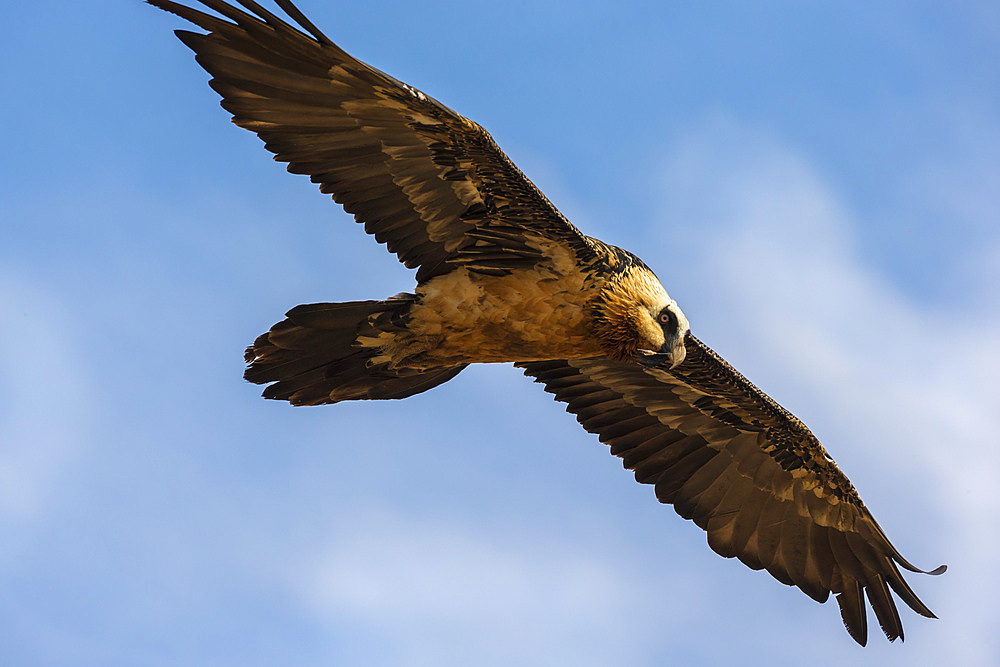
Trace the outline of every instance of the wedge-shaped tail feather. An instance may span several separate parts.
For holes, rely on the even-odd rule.
[[[405,398],[432,388],[451,379],[466,366],[461,365],[425,370],[392,367],[389,363],[374,361],[381,351],[381,347],[363,347],[359,341],[360,336],[370,340],[384,333],[392,334],[404,332],[409,310],[415,299],[414,295],[402,294],[384,301],[366,301],[299,305],[289,311],[285,319],[260,336],[246,349],[245,359],[249,365],[244,374],[245,379],[256,384],[269,384],[263,392],[265,398],[290,401],[293,405],[319,405],[348,400]]]

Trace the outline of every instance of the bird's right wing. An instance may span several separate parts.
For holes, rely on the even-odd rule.
[[[736,557],[753,569],[765,569],[782,583],[796,586],[821,603],[835,592],[847,630],[863,646],[867,640],[865,592],[888,639],[904,636],[901,623],[889,588],[921,616],[934,617],[903,579],[896,565],[919,572],[898,553],[863,503],[854,488],[806,427],[752,384],[691,334],[686,337],[687,358],[675,369],[649,369],[634,363],[598,358],[517,363],[574,413],[585,429],[598,435],[635,475],[637,481],[654,485],[657,498],[706,531],[711,548],[725,557]]]
[[[211,83],[236,124],[257,134],[279,162],[288,162],[288,171],[308,175],[409,268],[418,268],[418,283],[462,265],[472,270],[495,275],[545,262],[552,264],[595,261],[591,241],[572,226],[506,156],[483,128],[414,88],[350,56],[319,31],[289,0],[276,0],[301,30],[271,13],[252,0],[238,0],[251,14],[220,0],[201,0],[202,4],[225,16],[228,21],[168,0],[146,0],[205,29],[209,34],[177,31],[179,38],[196,53],[196,59],[213,77]]]

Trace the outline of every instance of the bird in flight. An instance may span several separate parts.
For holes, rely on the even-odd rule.
[[[651,270],[635,255],[582,234],[506,156],[482,127],[418,90],[350,56],[315,27],[289,0],[275,0],[288,19],[279,17],[252,0],[237,0],[243,9],[222,0],[200,0],[218,16],[167,0],[146,0],[208,32],[175,32],[194,53],[236,124],[257,134],[290,172],[307,175],[417,275],[415,290],[382,300],[298,305],[246,349],[246,380],[266,386],[262,396],[303,406],[351,400],[407,398],[452,379],[470,363],[512,362],[558,400],[644,483],[653,485],[657,498],[706,531],[710,548],[799,589],[822,604],[834,593],[847,631],[862,646],[867,642],[866,597],[890,642],[904,635],[892,592],[920,615],[934,617],[901,576],[899,568],[922,573],[898,553],[843,473],[804,424],[766,395],[691,333],[688,320]]]

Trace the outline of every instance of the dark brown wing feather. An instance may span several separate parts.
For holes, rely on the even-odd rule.
[[[213,76],[211,86],[223,97],[222,106],[233,114],[235,124],[257,133],[278,161],[287,162],[289,172],[309,175],[408,267],[419,268],[416,279],[423,281],[462,265],[483,273],[500,274],[545,260],[546,241],[572,250],[581,262],[594,261],[591,242],[570,224],[497,146],[486,130],[421,92],[350,56],[325,37],[287,0],[277,2],[306,33],[270,13],[253,1],[239,0],[252,14],[219,0],[202,0],[202,4],[224,16],[228,21],[167,0],[147,0],[151,4],[180,16],[208,31],[208,35],[177,30],[179,38],[195,52],[197,61]]]
[[[675,370],[645,369],[637,364],[599,358],[518,363],[569,409],[587,430],[598,434],[640,482],[654,485],[657,498],[707,531],[710,547],[725,557],[736,557],[753,569],[765,569],[784,584],[795,585],[816,601],[825,602],[831,592],[836,594],[848,632],[863,646],[868,638],[864,599],[865,593],[884,632],[891,641],[904,634],[889,587],[918,614],[934,617],[904,581],[896,565],[920,573],[896,551],[846,478],[808,429],[689,333],[686,360]]]

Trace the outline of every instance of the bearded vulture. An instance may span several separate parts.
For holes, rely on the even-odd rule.
[[[897,552],[845,476],[805,425],[756,387],[691,333],[687,319],[650,269],[633,254],[584,235],[566,219],[499,149],[485,129],[420,91],[348,55],[320,31],[288,0],[276,0],[295,26],[251,0],[238,0],[246,12],[221,0],[200,0],[222,18],[167,0],[147,0],[208,32],[176,32],[212,77],[210,84],[237,125],[257,134],[291,173],[306,174],[416,274],[416,289],[384,300],[298,305],[246,350],[246,380],[267,385],[262,396],[304,406],[351,400],[406,398],[450,380],[470,363],[511,362],[539,382],[643,482],[654,486],[656,497],[705,530],[711,549],[799,588],[820,603],[834,592],[848,633],[862,646],[867,642],[866,596],[888,640],[904,637],[891,590],[920,616],[935,617],[904,581],[897,566],[921,573]]]

